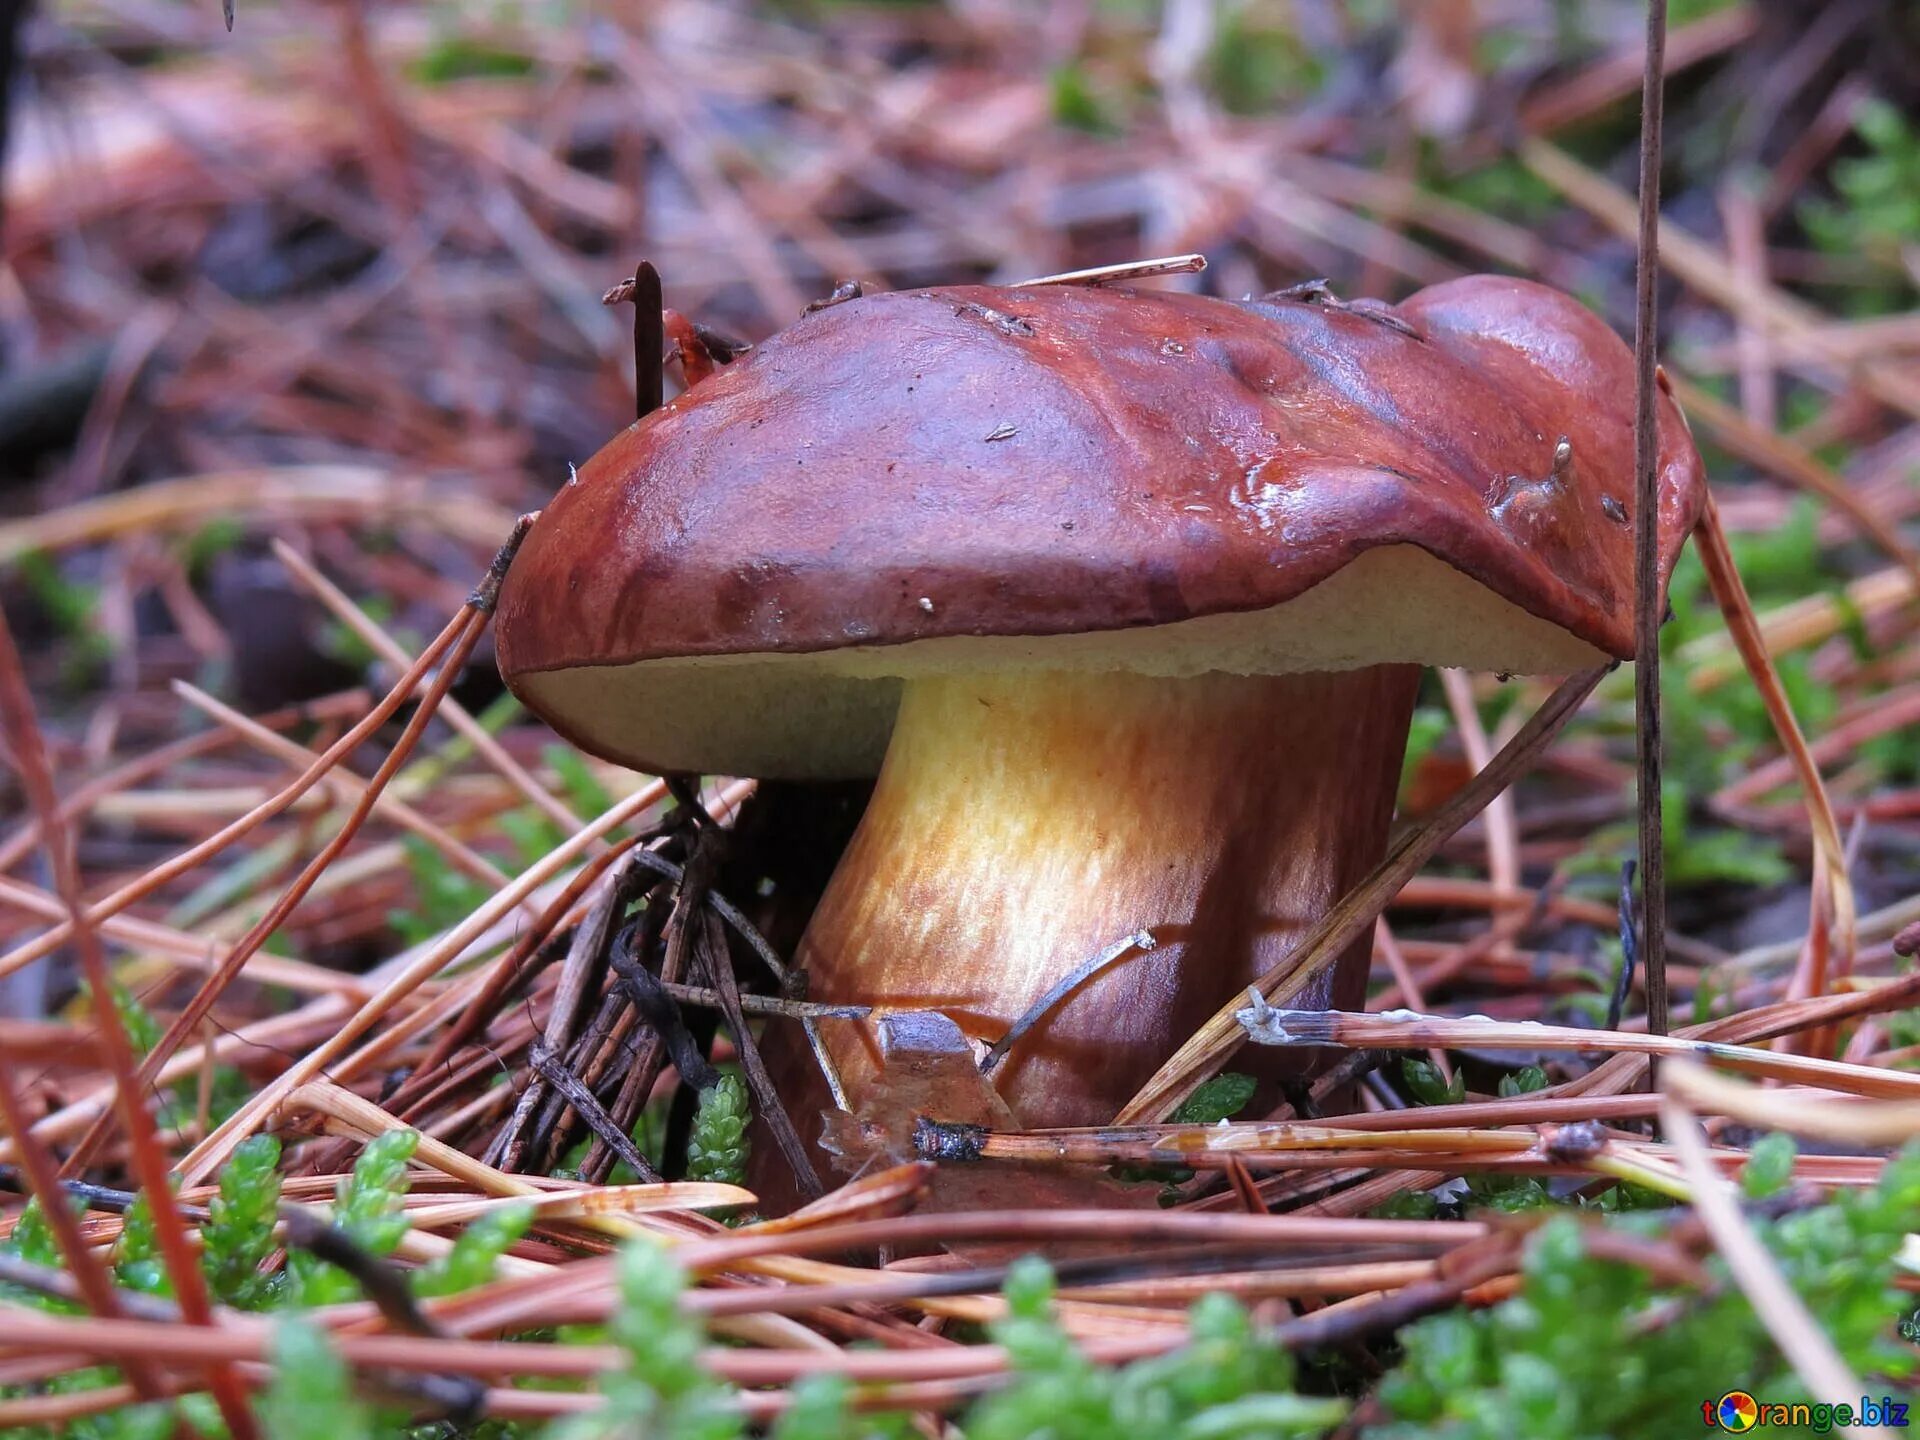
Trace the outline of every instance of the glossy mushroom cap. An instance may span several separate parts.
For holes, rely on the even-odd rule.
[[[1531,282],[1482,275],[1429,288],[1396,307],[1273,297],[1239,304],[1181,294],[1075,287],[936,289],[875,295],[813,314],[611,441],[546,508],[510,570],[497,614],[500,670],[519,697],[582,747],[645,769],[795,777],[871,775],[882,758],[903,678],[951,672],[1066,669],[1273,674],[1405,662],[1521,672],[1565,670],[1633,652],[1631,352],[1604,323],[1570,297]],[[1678,407],[1660,397],[1660,551],[1664,576],[1692,525],[1703,495],[1703,470]]]

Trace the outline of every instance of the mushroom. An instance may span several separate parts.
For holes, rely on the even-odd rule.
[[[614,438],[535,523],[506,580],[498,612],[500,669],[515,693],[579,746],[644,770],[797,778],[879,776],[863,819],[813,916],[797,955],[815,1000],[944,1012],[983,1045],[1030,1021],[991,1075],[1013,1114],[1030,1127],[1104,1123],[1204,1018],[1266,970],[1383,855],[1420,666],[1559,673],[1632,655],[1633,361],[1619,337],[1573,299],[1528,281],[1478,276],[1427,288],[1398,306],[1339,302],[1312,285],[1245,303],[1112,287],[940,288],[867,296],[818,311]],[[1677,405],[1660,397],[1659,551],[1667,574],[1702,502],[1702,470]],[[856,1108],[877,1085],[879,1048],[866,1021],[820,1022]],[[823,1096],[795,1026],[775,1024],[763,1044],[807,1121]],[[1360,941],[1318,978],[1299,1006],[1358,1008],[1369,949]]]

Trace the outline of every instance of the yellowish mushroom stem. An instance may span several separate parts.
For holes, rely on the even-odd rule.
[[[871,803],[813,918],[799,951],[813,1001],[944,1011],[984,1048],[997,1040],[1064,978],[1135,931],[1151,931],[1155,947],[1127,952],[1077,985],[1025,1032],[991,1074],[999,1092],[1025,1126],[1103,1124],[1203,1020],[1285,956],[1301,935],[1383,856],[1419,671],[1405,665],[1275,676],[1039,672],[910,679]],[[794,1025],[774,1025],[766,1041],[803,1136],[813,1139],[827,1095]],[[836,1020],[819,1025],[857,1113],[875,1100],[880,1056],[872,1022]],[[1354,1008],[1363,997],[1369,945],[1362,940],[1298,1004]],[[1271,1072],[1291,1059],[1275,1050],[1252,1058]]]

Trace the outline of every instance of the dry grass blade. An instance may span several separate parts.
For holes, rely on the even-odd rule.
[[[1779,1130],[1835,1144],[1868,1147],[1898,1147],[1920,1136],[1920,1098],[1906,1100],[1866,1101],[1758,1088],[1716,1073],[1690,1061],[1676,1060],[1662,1069],[1662,1088],[1698,1110],[1728,1116],[1758,1129]]]
[[[1696,547],[1730,633],[1800,783],[1817,852],[1813,888],[1814,903],[1802,963],[1793,994],[1810,997],[1825,993],[1830,982],[1852,974],[1856,950],[1856,904],[1843,846],[1826,788],[1759,631],[1743,582],[1734,563],[1714,501],[1709,497],[1695,536]],[[1828,965],[1829,938],[1825,926],[1832,919],[1833,965]]]
[[[1894,365],[1862,360],[1823,337],[1824,317],[1812,307],[1771,287],[1745,280],[1724,255],[1664,220],[1658,232],[1661,263],[1686,283],[1766,334],[1784,338],[1861,384],[1879,400],[1910,418],[1920,419],[1920,385]],[[1563,150],[1535,136],[1522,140],[1517,153],[1530,170],[1625,241],[1637,238],[1640,215],[1633,199]]]
[[[1744,1219],[1733,1189],[1713,1168],[1697,1117],[1678,1095],[1668,1091],[1662,1109],[1664,1130],[1694,1188],[1696,1210],[1763,1324],[1813,1394],[1830,1403],[1847,1403],[1865,1392]],[[1865,1436],[1868,1432],[1857,1426],[1843,1426],[1840,1433]]]
[[[1018,282],[1014,288],[1029,288],[1053,285],[1094,285],[1173,275],[1198,273],[1206,269],[1207,262],[1205,256],[1196,253],[1114,264],[1064,272]]]
[[[325,751],[310,767],[261,805],[198,844],[153,868],[90,905],[83,914],[88,923],[96,924],[120,912],[239,842],[309,792],[331,769],[396,713],[431,667],[460,639],[466,622],[457,617],[426,648],[406,675],[362,720]],[[62,924],[0,956],[0,976],[51,951],[70,937],[70,925]]]
[[[404,1126],[388,1111],[338,1085],[317,1081],[291,1092],[286,1103],[295,1108],[326,1116],[333,1130],[367,1140]],[[429,1136],[422,1135],[415,1153],[419,1161],[489,1196],[540,1199],[547,1186],[528,1178],[503,1172]],[[662,1214],[670,1206],[648,1204],[613,1212],[588,1205],[571,1219],[579,1227],[618,1240],[646,1232],[672,1243],[685,1241],[685,1211],[675,1211],[679,1224]],[[729,1336],[786,1349],[815,1350],[828,1344],[810,1331],[781,1315],[748,1315],[732,1319],[720,1328]],[[768,1273],[794,1280],[816,1279],[821,1272],[811,1265],[766,1265]],[[579,1291],[581,1271],[577,1268],[567,1273],[534,1277],[537,1285],[556,1279]],[[729,1198],[719,1203],[752,1203],[752,1192],[725,1185],[717,1190]],[[676,1187],[650,1187],[657,1201]],[[694,1194],[683,1185],[677,1188],[680,1195]],[[537,1303],[542,1292],[538,1288],[532,1292]]]
[[[753,1192],[726,1184],[677,1182],[552,1192],[537,1181],[488,1166],[455,1148],[423,1134],[416,1150],[416,1160],[489,1196],[528,1201],[543,1216],[605,1223],[608,1233],[622,1236],[634,1233],[634,1227],[619,1218],[626,1215],[697,1208],[701,1206],[752,1204]],[[318,1082],[301,1087],[288,1098],[290,1107],[328,1117],[344,1133],[366,1141],[405,1126],[391,1113],[340,1086]],[[455,1200],[433,1213],[437,1220],[463,1219],[491,1207],[490,1203]]]
[[[10,562],[31,551],[55,551],[151,532],[190,531],[215,519],[254,513],[318,520],[343,518],[372,523],[420,520],[472,544],[491,545],[511,526],[513,516],[456,488],[432,486],[381,470],[363,467],[311,466],[217,474],[157,483],[0,524],[0,562]]]
[[[504,883],[506,877],[492,862],[442,829],[401,798],[366,781],[343,767],[334,767],[326,783],[360,797],[369,798],[375,813],[425,840],[469,876],[490,887]],[[185,681],[175,681],[173,692],[250,744],[285,761],[301,772],[317,763],[319,758],[305,747],[271,731]]]
[[[1520,879],[1519,842],[1512,794],[1504,791],[1490,800],[1484,811],[1487,838],[1489,878],[1496,891],[1510,894],[1518,890]],[[1470,677],[1463,670],[1445,669],[1440,672],[1442,686],[1469,764],[1477,771],[1484,769],[1491,760],[1492,748],[1474,696]]]
[[[457,700],[447,696],[440,705],[439,715],[526,799],[568,832],[579,829],[583,821],[507,753],[495,738]],[[277,538],[272,543],[273,553],[335,616],[397,672],[404,672],[412,662],[397,641],[292,546]]]
[[[1842,632],[1855,616],[1870,621],[1894,615],[1920,595],[1915,578],[1903,568],[1894,567],[1874,572],[1849,583],[1841,596],[1811,595],[1780,606],[1756,618],[1756,628],[1765,654],[1776,656],[1821,643]],[[1747,673],[1744,660],[1724,637],[1715,635],[1688,644],[1679,653],[1691,670],[1691,685],[1696,693],[1707,693]]]
[[[343,1055],[400,1003],[464,951],[467,946],[523,903],[534,891],[588,851],[608,833],[626,825],[657,803],[657,796],[647,789],[626,797],[520,875],[453,930],[391,977],[339,1030],[271,1082],[195,1148],[181,1165],[187,1184],[204,1180],[293,1090],[319,1074]]]

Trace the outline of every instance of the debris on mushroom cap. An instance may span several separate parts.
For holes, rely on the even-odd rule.
[[[531,706],[589,748],[652,767],[795,775],[870,772],[883,749],[900,676],[959,669],[1088,668],[1265,673],[1406,661],[1516,671],[1565,669],[1632,652],[1632,364],[1627,346],[1575,300],[1529,281],[1475,276],[1426,289],[1391,310],[1281,296],[1238,304],[1182,294],[1073,287],[935,289],[870,296],[816,312],[613,440],[543,514],[510,575],[499,614],[501,671]],[[1669,569],[1702,503],[1702,468],[1676,405],[1660,396],[1660,552]]]

